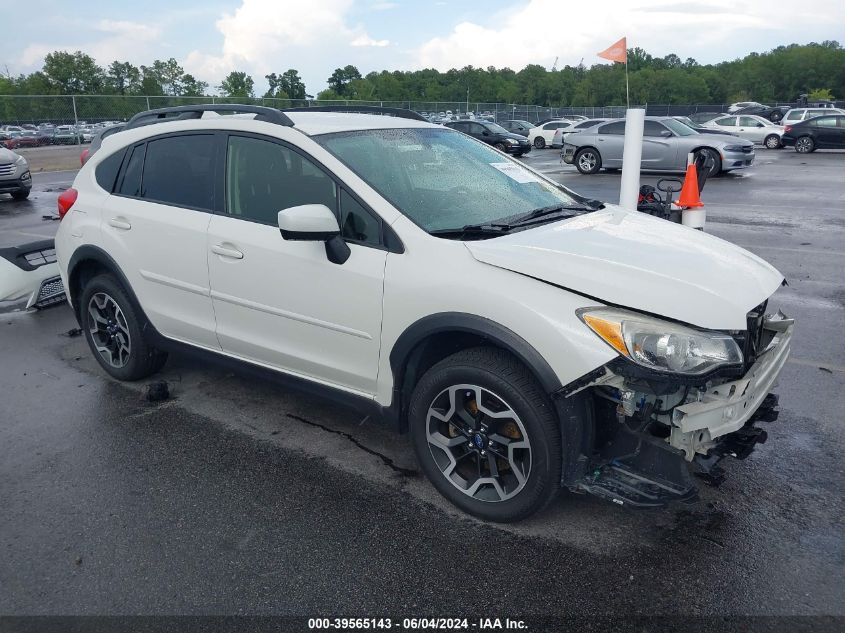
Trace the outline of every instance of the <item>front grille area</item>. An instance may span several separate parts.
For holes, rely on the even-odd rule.
[[[12,176],[15,172],[15,164],[13,163],[4,165],[0,165],[0,177]]]
[[[39,308],[61,302],[65,299],[65,293],[61,278],[57,276],[43,281],[40,288],[34,305]]]

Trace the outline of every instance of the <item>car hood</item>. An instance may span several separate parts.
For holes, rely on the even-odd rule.
[[[503,138],[508,138],[513,139],[519,141],[526,141],[526,136],[510,132],[505,133],[499,133],[499,136]]]
[[[11,151],[1,146],[0,147],[0,164],[6,164],[16,162],[18,155]]]
[[[553,284],[602,302],[659,315],[704,328],[727,330],[743,330],[747,328],[746,313],[773,294],[783,280],[781,273],[754,254],[712,235],[637,212],[628,212],[618,207],[608,207],[603,210],[492,239],[465,243],[472,256],[479,261]]]

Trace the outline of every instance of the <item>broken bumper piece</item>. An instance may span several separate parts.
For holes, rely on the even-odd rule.
[[[706,454],[717,445],[717,439],[740,430],[749,422],[777,383],[777,379],[790,353],[794,321],[779,314],[766,318],[762,327],[772,337],[767,347],[758,355],[757,360],[742,378],[715,386],[702,393],[698,400],[680,405],[673,411],[670,444],[686,452],[686,458],[689,462],[698,454]]]

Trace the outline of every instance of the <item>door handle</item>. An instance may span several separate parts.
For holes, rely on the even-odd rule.
[[[109,225],[115,228],[123,230],[127,230],[131,229],[131,224],[123,218],[115,217],[116,218],[111,218],[108,222]]]
[[[228,247],[223,244],[216,244],[211,247],[211,251],[216,254],[221,256],[230,258],[235,259],[243,259],[244,255],[242,251],[236,250],[238,249]]]

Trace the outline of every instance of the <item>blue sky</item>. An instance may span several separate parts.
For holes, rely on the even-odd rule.
[[[845,38],[845,3],[841,0],[804,0],[798,3],[781,0],[624,0],[593,2],[562,0],[212,0],[192,2],[174,0],[102,1],[32,0],[26,3],[26,27],[5,29],[0,44],[0,68],[14,74],[39,69],[45,54],[53,50],[83,50],[104,66],[116,59],[141,65],[173,56],[192,74],[214,86],[232,69],[250,72],[261,92],[265,86],[264,74],[298,68],[311,94],[321,90],[334,68],[353,63],[365,74],[373,70],[433,67],[443,70],[466,65],[520,68],[531,62],[548,67],[560,56],[559,65],[601,62],[594,54],[626,34],[629,46],[641,46],[656,56],[673,53],[707,62],[730,59],[795,41],[800,43]],[[20,15],[21,0],[0,0],[0,16]]]

